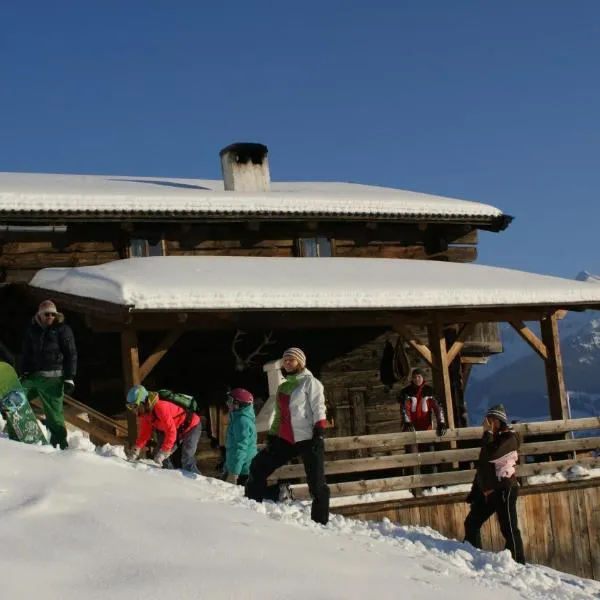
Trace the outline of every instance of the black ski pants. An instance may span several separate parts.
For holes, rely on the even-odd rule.
[[[505,548],[510,550],[513,559],[521,564],[525,564],[524,548],[520,530],[518,524],[516,505],[518,494],[518,487],[514,486],[507,489],[494,491],[486,497],[482,492],[475,493],[471,509],[464,523],[465,533],[465,541],[471,543],[474,547],[481,548],[481,527],[495,512],[497,515],[501,532],[506,542]]]
[[[300,456],[304,465],[309,491],[312,498],[311,517],[313,521],[326,525],[329,519],[329,510],[330,490],[326,483],[324,468],[324,440],[320,437],[294,443],[290,443],[276,436],[269,436],[266,447],[257,454],[251,463],[249,476],[245,486],[245,497],[261,502],[267,495],[267,479],[278,468],[286,464],[293,458]]]

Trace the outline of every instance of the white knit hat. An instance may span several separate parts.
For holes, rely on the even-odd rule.
[[[55,304],[52,300],[43,300],[39,305],[38,310],[38,314],[42,314],[46,312],[50,312],[57,313],[57,308]]]
[[[301,367],[304,368],[306,365],[306,357],[303,351],[296,347],[292,347],[285,350],[283,354],[282,358],[290,357],[295,359],[299,362]]]

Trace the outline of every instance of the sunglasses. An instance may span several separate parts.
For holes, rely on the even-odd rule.
[[[131,411],[132,412],[137,412],[140,407],[140,405],[136,404],[127,404],[126,406],[127,410]]]
[[[57,313],[55,312],[46,312],[42,314],[46,317],[56,317],[57,315]]]

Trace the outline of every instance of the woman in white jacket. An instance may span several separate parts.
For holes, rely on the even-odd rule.
[[[245,487],[245,496],[260,502],[267,492],[267,478],[278,468],[289,462],[293,457],[300,456],[304,464],[308,486],[312,499],[311,517],[316,523],[327,524],[329,517],[329,489],[326,483],[324,471],[324,430],[327,425],[324,391],[323,386],[306,367],[306,356],[300,348],[289,348],[283,354],[281,363],[286,379],[278,388],[274,411],[274,418],[268,435],[266,447],[255,457],[251,464],[249,478]]]

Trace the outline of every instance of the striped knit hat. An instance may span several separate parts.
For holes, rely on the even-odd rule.
[[[296,347],[292,347],[285,350],[283,354],[282,358],[290,357],[295,359],[299,362],[301,367],[304,368],[306,365],[306,357],[303,351]]]
[[[508,419],[507,414],[503,405],[499,404],[493,406],[489,408],[486,414],[487,417],[494,417],[496,418],[506,425],[508,425]]]

